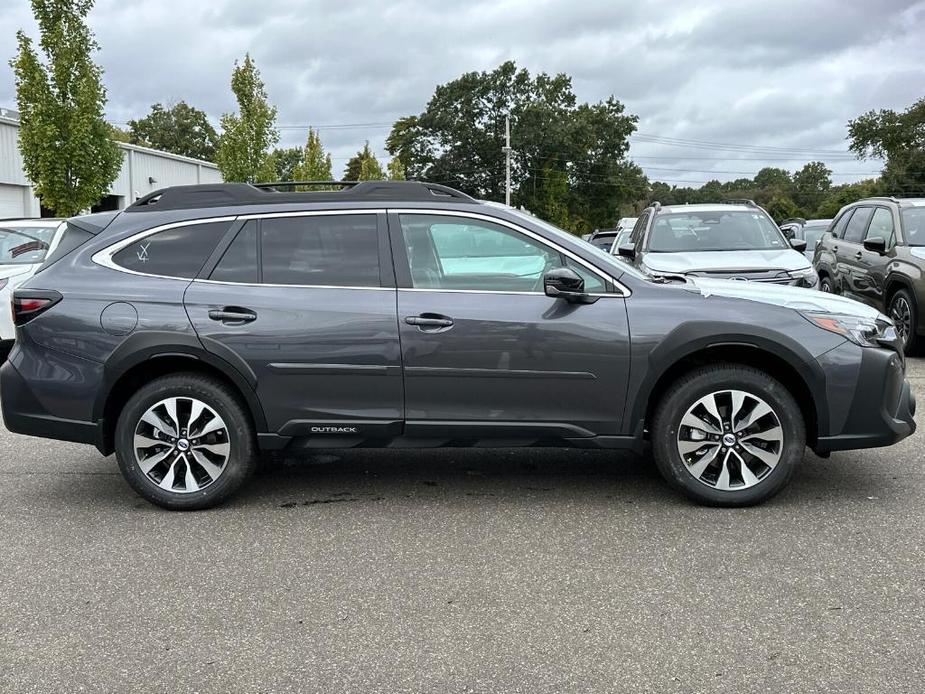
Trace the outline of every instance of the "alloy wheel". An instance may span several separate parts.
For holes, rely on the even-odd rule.
[[[135,459],[140,469],[151,483],[166,491],[177,493],[191,493],[199,491],[214,483],[225,471],[231,450],[226,424],[215,410],[197,399],[188,397],[172,397],[160,401],[146,411],[136,425],[133,441]]]
[[[912,322],[912,312],[909,303],[904,296],[897,296],[893,301],[890,308],[890,317],[894,323],[898,334],[904,344],[908,343],[909,336],[911,332]]]
[[[711,393],[697,400],[682,417],[677,436],[677,449],[688,473],[704,485],[721,491],[737,491],[755,486],[768,476],[780,461],[784,442],[783,432],[779,418],[772,408],[759,396],[740,390],[725,390]]]

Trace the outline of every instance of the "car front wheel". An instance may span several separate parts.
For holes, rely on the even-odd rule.
[[[123,476],[137,493],[154,504],[173,510],[198,510],[218,505],[236,492],[254,470],[256,455],[255,437],[249,417],[233,391],[218,380],[190,372],[159,378],[145,385],[129,399],[119,418],[116,429],[116,454]]]
[[[654,458],[660,471],[667,481],[698,502],[719,506],[746,506],[763,502],[778,492],[789,482],[803,456],[805,445],[805,427],[800,409],[790,392],[779,382],[760,370],[741,365],[719,364],[699,368],[682,377],[662,400],[656,411],[651,432]]]

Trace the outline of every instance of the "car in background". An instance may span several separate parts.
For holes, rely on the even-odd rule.
[[[810,262],[803,254],[806,244],[800,239],[788,240],[767,213],[751,200],[723,203],[663,206],[655,202],[642,213],[628,242],[618,248],[618,254],[628,262],[651,275],[678,275],[757,282],[812,288],[817,288],[818,278]]]
[[[886,313],[894,322],[907,354],[914,352],[925,340],[925,207],[925,198],[872,197],[860,200],[842,208],[815,249],[814,264],[820,276],[821,291],[840,294],[865,303]]]
[[[609,253],[614,241],[620,233],[618,229],[596,229],[586,240],[587,242],[599,249]]]
[[[822,236],[828,229],[833,219],[813,219],[809,220],[801,219],[792,219],[783,221],[780,227],[785,236],[788,240],[797,239],[805,240],[807,245],[804,254],[812,263],[814,257],[815,249]]]
[[[620,246],[628,242],[632,233],[632,227],[629,227],[620,231],[614,239],[613,243],[609,251],[612,255],[618,255],[618,250]]]
[[[0,219],[0,362],[4,359],[11,349],[15,336],[15,330],[9,308],[13,290],[34,275],[44,260],[49,251],[60,237],[59,230],[62,226],[60,219]]]

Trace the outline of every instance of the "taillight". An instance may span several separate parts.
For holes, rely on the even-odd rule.
[[[14,291],[12,302],[13,321],[15,325],[20,326],[25,324],[50,308],[60,301],[62,297],[58,292],[52,291],[28,290]]]

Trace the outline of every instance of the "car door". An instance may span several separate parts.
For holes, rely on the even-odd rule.
[[[218,356],[243,361],[250,370],[271,431],[294,436],[329,435],[379,436],[401,433],[402,386],[394,284],[384,212],[353,210],[349,211],[257,215],[245,219],[233,241],[217,251],[202,273],[189,287],[184,298],[188,314],[205,347]]]
[[[874,208],[864,237],[865,241],[872,238],[883,238],[886,248],[884,254],[861,247],[859,256],[854,267],[854,293],[866,303],[883,310],[885,297],[885,282],[888,269],[895,256],[895,224],[892,211],[886,207],[879,206]]]
[[[844,294],[863,301],[863,295],[861,291],[863,284],[858,284],[859,278],[863,283],[863,273],[860,266],[863,255],[863,247],[862,242],[873,212],[873,208],[868,206],[856,207],[844,228],[844,234],[837,244],[836,256],[838,271],[840,275],[840,285]]]
[[[409,210],[390,212],[389,221],[398,285],[398,310],[405,385],[406,433],[412,436],[509,439],[522,440],[619,434],[628,373],[628,327],[624,298],[601,272],[596,272],[575,256],[543,239],[540,235],[508,221],[473,213]],[[545,270],[569,264],[585,279],[586,290],[601,295],[594,303],[583,305],[547,297],[542,289]]]

